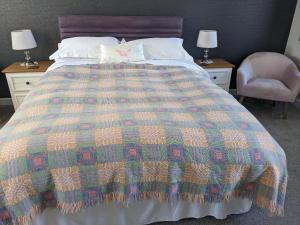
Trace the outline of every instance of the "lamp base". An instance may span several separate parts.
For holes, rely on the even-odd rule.
[[[203,64],[207,64],[208,65],[214,63],[214,61],[210,59],[204,59],[199,61],[201,62],[199,63]]]
[[[28,61],[29,62],[24,62],[20,64],[20,66],[25,67],[28,69],[35,69],[39,67],[39,66],[38,62]]]
[[[210,49],[204,49],[204,56],[202,61],[201,59],[201,64],[212,64],[213,62],[213,60],[209,59],[209,54],[208,56],[209,50]]]
[[[34,69],[39,67],[38,64],[38,62],[35,62],[31,60],[30,52],[27,50],[28,51],[24,51],[25,57],[26,62],[19,64],[22,66],[26,67],[28,69]]]

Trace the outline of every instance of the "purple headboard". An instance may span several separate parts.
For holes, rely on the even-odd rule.
[[[179,17],[155,16],[97,16],[75,15],[71,15],[69,16],[59,16],[59,24],[60,36],[61,40],[67,38],[81,36],[113,36],[119,38],[134,39],[156,37],[182,37],[183,18]]]

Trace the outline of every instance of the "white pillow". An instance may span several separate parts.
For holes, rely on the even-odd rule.
[[[129,44],[123,43],[125,44],[121,44],[114,46],[101,45],[100,48],[100,63],[114,63],[131,62],[144,61],[145,59],[143,50],[143,46],[141,43],[133,44],[127,45]]]
[[[72,38],[68,38],[63,40],[62,41],[59,45],[59,49],[49,57],[50,60],[54,60],[58,58],[99,58],[99,45],[103,44],[104,45],[117,45],[119,44],[119,40],[113,37],[76,37]]]
[[[147,38],[145,39],[139,39],[127,42],[127,44],[133,44],[142,43],[144,47],[144,51],[145,57],[146,59],[163,60],[169,60],[167,59],[174,60],[184,60],[193,61],[193,57],[189,55],[183,47],[182,45],[183,43],[183,39],[177,38]]]

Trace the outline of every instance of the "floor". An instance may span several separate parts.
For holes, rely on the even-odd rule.
[[[1,106],[0,104],[0,128],[2,128],[9,119],[13,113],[14,111],[14,110],[13,106]]]
[[[270,102],[248,99],[247,99],[244,104],[260,121],[285,150],[288,161],[289,179],[287,192],[286,203],[285,216],[281,218],[274,218],[270,217],[263,211],[254,207],[253,207],[251,211],[242,215],[234,215],[229,217],[225,220],[216,220],[210,217],[199,219],[188,219],[177,222],[167,222],[152,224],[155,225],[255,225],[293,225],[300,224],[300,110],[291,105],[289,111],[288,120],[281,120],[282,105],[278,103],[274,106]],[[0,129],[9,118],[13,112],[13,107],[0,107]]]

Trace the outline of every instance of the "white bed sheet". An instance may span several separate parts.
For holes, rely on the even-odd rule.
[[[218,219],[225,219],[228,215],[245,213],[249,211],[252,205],[252,201],[245,199],[234,199],[229,202],[223,203],[198,204],[185,202],[179,202],[173,205],[166,203],[161,203],[154,201],[143,201],[130,203],[128,207],[117,203],[106,203],[83,210],[79,213],[68,215],[64,215],[59,212],[58,209],[47,209],[33,221],[33,225],[141,225],[165,221],[177,221],[184,218],[202,218],[206,216],[212,216]]]
[[[201,67],[195,63],[191,61],[185,60],[144,60],[146,61],[133,62],[131,63],[138,64],[150,64],[155,65],[176,66],[181,66],[198,72],[204,76],[208,78],[209,78],[209,76],[207,72]],[[73,58],[61,58],[63,59],[59,59],[52,64],[48,69],[47,71],[50,71],[63,66],[70,65],[86,65],[99,64],[99,59],[93,59],[77,58],[79,59]]]

